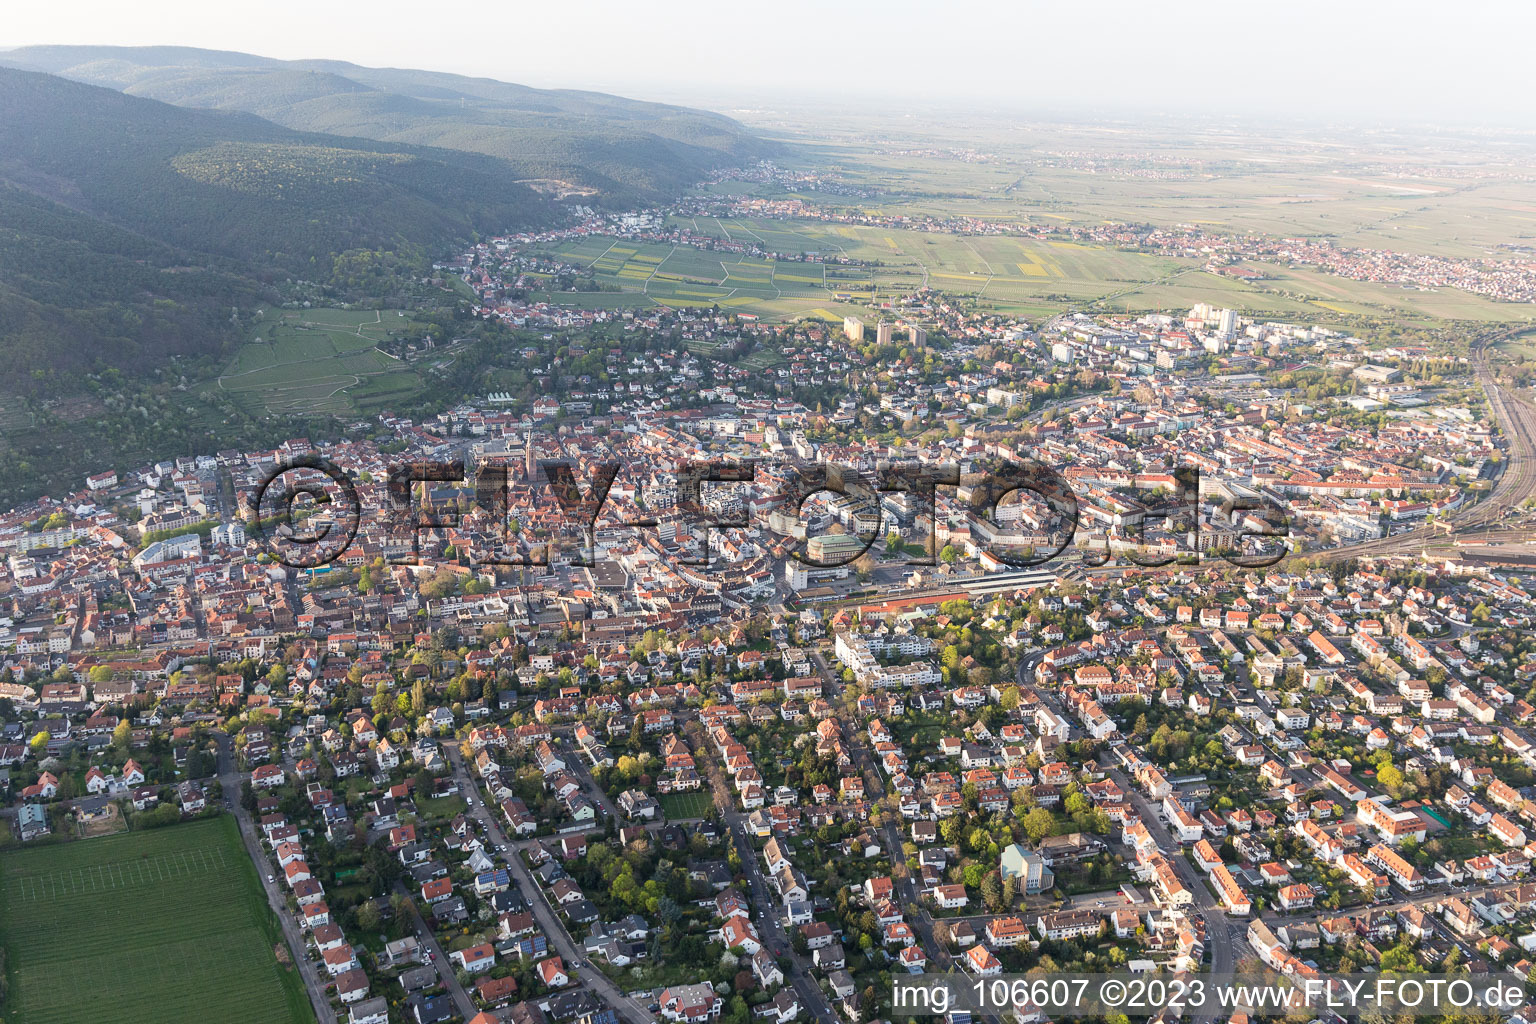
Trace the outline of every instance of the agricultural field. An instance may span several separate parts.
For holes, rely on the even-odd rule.
[[[1421,290],[1347,279],[1303,267],[1251,264],[1264,278],[1250,283],[1209,273],[1197,259],[1127,251],[1066,241],[994,235],[963,235],[822,222],[737,218],[672,217],[671,222],[725,240],[747,240],[773,254],[765,257],[667,244],[586,238],[543,250],[549,255],[594,269],[601,281],[624,291],[540,296],[559,302],[610,307],[627,304],[710,305],[776,320],[812,318],[834,321],[926,286],[975,300],[981,308],[1032,318],[1044,318],[1069,309],[1178,310],[1203,301],[1220,303],[1246,314],[1309,317],[1375,316],[1497,322],[1526,310],[1452,288]]]
[[[1464,140],[1429,133],[1380,145],[1346,129],[1319,129],[1304,147],[1265,131],[1215,123],[1128,131],[1123,124],[1028,124],[978,111],[968,118],[926,116],[905,111],[885,119],[822,108],[796,122],[777,113],[759,125],[746,115],[748,126],[796,145],[796,156],[780,163],[801,170],[836,168],[844,184],[868,190],[868,198],[837,203],[870,213],[972,216],[1000,222],[1093,224],[1105,221],[1197,225],[1224,232],[1333,238],[1341,244],[1455,256],[1485,256],[1508,244],[1536,245],[1536,192],[1518,164],[1506,175],[1469,176],[1452,171],[1467,158]],[[723,182],[709,191],[776,198],[797,193]],[[974,152],[980,159],[962,159],[960,151]]]
[[[548,255],[595,270],[600,280],[661,305],[714,305],[775,319],[810,317],[834,320],[924,286],[976,297],[999,310],[1035,315],[1094,301],[1192,268],[1193,261],[1013,237],[954,235],[806,221],[691,217],[672,220],[722,240],[751,243],[772,254],[766,257],[668,244],[585,238],[544,250]],[[585,303],[586,297],[564,296],[564,301]]]
[[[380,350],[377,345],[391,338],[419,334],[412,322],[391,311],[353,311],[333,309],[284,310],[268,309],[249,341],[240,347],[215,384],[220,390],[269,413],[288,415],[328,414],[351,415],[376,411],[396,399],[412,394],[422,386],[421,376],[408,364]]]
[[[1302,299],[1313,311],[1363,315],[1416,317],[1434,320],[1465,320],[1497,323],[1532,318],[1531,307],[1497,301],[1472,293],[1449,287],[1424,290],[1406,288],[1384,283],[1352,280],[1301,267],[1292,268],[1253,264],[1269,276],[1257,285],[1262,291],[1256,302],[1279,302],[1287,298]]]
[[[713,805],[709,792],[702,790],[672,793],[660,795],[658,801],[665,816],[670,820],[700,818],[709,814]]]
[[[315,1019],[297,972],[278,963],[273,946],[281,941],[233,818],[228,817],[0,854],[0,940],[8,952],[11,991],[0,1018],[15,1024],[72,1024],[84,1020],[129,1024],[201,1024],[216,1000],[220,1024],[313,1024]]]
[[[793,146],[777,165],[786,171],[835,176],[846,191],[815,191],[815,184],[723,181],[698,187],[697,193],[796,200],[855,217],[971,218],[1024,228],[1125,222],[1205,229],[1219,234],[1326,239],[1345,245],[1471,258],[1514,258],[1536,247],[1536,189],[1516,173],[1473,178],[1455,171],[1462,157],[1453,141],[1433,137],[1373,146],[1344,131],[1320,130],[1317,146],[1303,148],[1263,133],[1228,125],[1192,125],[1130,137],[1123,126],[1023,124],[977,111],[967,123],[908,113],[884,120],[820,109],[800,122],[778,116],[754,128]],[[1494,322],[1525,315],[1525,309],[1452,288],[1412,289],[1348,279],[1303,267],[1255,265],[1263,280],[1243,281],[1206,273],[1204,255],[1139,253],[1063,240],[944,232],[764,216],[715,216],[673,213],[665,223],[727,246],[753,246],[755,253],[603,237],[572,240],[543,250],[594,271],[604,287],[622,289],[632,304],[711,305],[779,321],[810,317],[836,321],[924,286],[973,299],[978,309],[1039,319],[1067,310],[1174,311],[1205,300],[1259,316]],[[613,306],[614,291],[558,296],[570,304]]]

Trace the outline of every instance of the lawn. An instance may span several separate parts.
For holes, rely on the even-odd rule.
[[[673,820],[705,817],[713,806],[710,794],[704,790],[671,793],[658,796],[662,811],[668,819]]]
[[[424,798],[416,800],[416,805],[421,817],[428,820],[449,820],[464,812],[467,807],[465,798],[457,795],[435,798]]]
[[[313,1024],[314,1016],[296,971],[279,966],[274,954],[277,933],[253,866],[242,845],[233,818],[222,818],[59,845],[9,851],[0,856],[0,939],[9,954],[10,997],[0,1009],[0,1019],[15,1024],[69,1024],[85,1020],[130,1024],[176,1024],[217,1020],[224,1024]]]

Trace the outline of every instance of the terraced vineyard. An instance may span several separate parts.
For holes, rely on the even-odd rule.
[[[394,398],[413,393],[422,385],[420,375],[408,364],[376,348],[391,335],[410,328],[410,321],[392,312],[312,309],[284,313],[273,309],[252,340],[241,347],[217,383],[219,389],[276,414],[349,414],[374,410]]]

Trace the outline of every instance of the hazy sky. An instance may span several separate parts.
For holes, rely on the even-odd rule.
[[[1200,0],[1185,2],[887,2],[774,0],[770,3],[576,0],[568,3],[276,0],[232,6],[201,0],[76,0],[58,5],[4,0],[0,47],[45,43],[176,44],[239,50],[283,58],[336,58],[374,66],[416,67],[492,77],[539,86],[595,89],[716,107],[810,97],[900,101],[914,98],[1047,112],[1071,109],[1188,112],[1460,123],[1503,122],[1536,128],[1527,50],[1536,33],[1536,5],[1522,2],[1440,3],[1289,0],[1274,4]]]

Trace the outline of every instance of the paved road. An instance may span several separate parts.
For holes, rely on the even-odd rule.
[[[773,955],[788,957],[791,962],[789,980],[797,995],[803,1012],[809,1011],[815,1020],[828,1021],[837,1019],[819,985],[811,975],[809,961],[795,952],[782,923],[782,908],[776,900],[759,863],[759,859],[748,838],[745,814],[733,812],[726,819],[727,827],[749,881],[748,896],[756,912],[760,935]]]
[[[1108,773],[1126,794],[1181,881],[1194,897],[1194,912],[1205,922],[1205,946],[1210,952],[1213,973],[1230,973],[1237,959],[1238,950],[1245,947],[1245,928],[1234,924],[1181,852],[1181,848],[1158,815],[1158,811],[1119,768],[1111,767]],[[1043,652],[1036,652],[1021,659],[1018,669],[1018,681],[1024,685],[1033,685],[1035,668],[1043,658]],[[1034,687],[1043,702],[1053,711],[1067,717],[1055,694],[1044,687]],[[1217,1020],[1213,1015],[1197,1017],[1197,1024]]]
[[[929,962],[926,969],[930,973],[943,973],[965,969],[952,955],[946,945],[938,941],[934,931],[935,922],[928,908],[922,903],[916,881],[907,870],[895,872],[895,866],[906,862],[903,846],[903,819],[897,815],[894,820],[884,822],[877,830],[893,868],[893,885],[899,907],[918,906],[918,913],[906,915]],[[819,650],[812,653],[812,658],[833,695],[832,700],[839,705],[838,714],[850,755],[864,780],[866,795],[873,800],[886,794],[886,786],[864,732],[842,698],[845,687],[840,676],[828,662],[824,654]],[[996,1024],[997,1015],[981,1015],[982,1020]]]
[[[892,821],[887,821],[877,830],[893,868],[893,883],[900,907],[916,904],[920,909],[910,922],[917,933],[922,947],[930,962],[930,970],[949,970],[957,965],[945,945],[936,940],[932,915],[922,904],[916,882],[908,871],[894,872],[895,865],[904,864],[902,821],[899,817]],[[857,722],[851,713],[844,708],[839,714],[850,756],[863,777],[866,795],[875,800],[886,793],[886,786]],[[811,656],[837,701],[842,695],[843,683],[821,652],[816,650]]]
[[[1288,923],[1313,922],[1329,918],[1356,916],[1367,910],[1383,913],[1395,913],[1413,907],[1423,908],[1455,897],[1467,902],[1485,895],[1500,895],[1523,884],[1506,881],[1495,884],[1460,887],[1437,886],[1411,898],[1391,900],[1365,906],[1359,906],[1338,910],[1315,909],[1307,913],[1288,915],[1274,913],[1260,914],[1261,919],[1273,929]]]
[[[504,857],[511,875],[517,882],[537,923],[547,937],[552,949],[562,957],[568,969],[573,970],[586,964],[582,952],[551,907],[545,893],[514,847],[509,847],[510,856]],[[631,1024],[653,1024],[656,1018],[636,1001],[627,995],[593,964],[576,975],[579,983],[587,987]],[[457,746],[448,745],[447,754],[462,793],[475,796],[475,805],[466,812],[480,822],[485,834],[497,850],[508,842],[495,816],[487,808],[483,795],[466,768]]]
[[[563,745],[559,751],[569,770],[581,784],[585,792],[613,822],[621,823],[625,820],[614,803],[593,779],[580,751],[573,745]],[[602,823],[598,822],[594,827],[601,827]]]
[[[241,775],[237,768],[232,739],[225,732],[213,731],[218,748],[218,776],[225,797],[232,807],[245,847],[255,866],[269,904],[279,923],[320,1024],[337,1024],[326,989],[329,980],[307,956],[307,948],[302,932],[287,908],[286,896],[277,881],[267,881],[274,872],[273,862],[264,853],[255,825],[247,811],[240,805]]]
[[[417,898],[419,894],[411,892],[402,881],[397,881],[396,890],[409,898],[416,932],[424,948],[432,954],[434,968],[448,990],[458,1011],[465,1021],[472,1019],[479,1011],[473,999],[460,983],[445,950],[441,946],[417,907]]]
[[[694,756],[708,780],[715,805],[721,815],[749,882],[747,897],[755,911],[759,934],[773,955],[787,957],[790,963],[788,980],[798,997],[802,1013],[810,1012],[815,1020],[831,1021],[837,1018],[819,984],[811,973],[810,958],[796,953],[782,921],[782,909],[767,881],[748,835],[747,816],[738,809],[730,785],[725,777],[720,759],[696,718],[685,722],[684,731],[689,738]]]
[[[1184,885],[1193,895],[1195,912],[1203,919],[1205,926],[1205,946],[1211,953],[1211,972],[1218,974],[1231,974],[1237,959],[1238,948],[1245,948],[1246,925],[1237,925],[1219,904],[1203,880],[1183,855],[1180,844],[1175,840],[1151,804],[1119,769],[1113,769],[1108,773],[1126,793],[1146,826]],[[1197,1024],[1220,1019],[1213,1015],[1196,1016]]]
[[[1109,774],[1126,793],[1161,849],[1169,858],[1181,880],[1195,896],[1196,904],[1207,928],[1206,946],[1211,950],[1213,972],[1229,972],[1237,960],[1252,953],[1246,942],[1246,924],[1228,916],[1180,851],[1179,846],[1152,805],[1119,767],[1110,767]],[[1469,899],[1482,894],[1502,890],[1507,884],[1467,889],[1459,894],[1443,890],[1418,897],[1374,905],[1373,909],[1392,913],[1410,906],[1421,906],[1453,894]],[[1260,917],[1272,927],[1358,913],[1364,908],[1357,907],[1342,911],[1317,910],[1307,914],[1291,915],[1267,914]],[[1032,681],[1034,668],[1044,655],[1036,652],[1022,660],[1018,672],[1020,682]],[[1058,713],[1062,710],[1053,691],[1037,687],[1043,701]],[[1264,745],[1271,757],[1284,765],[1286,758],[1270,746]],[[1308,773],[1292,770],[1299,778],[1306,779]],[[1455,628],[1452,633],[1466,632],[1464,628]]]

